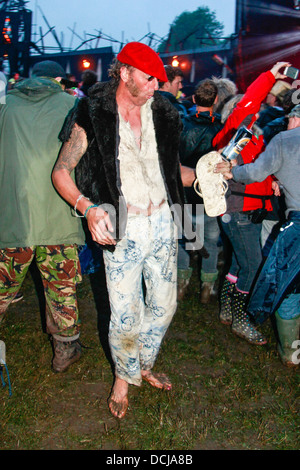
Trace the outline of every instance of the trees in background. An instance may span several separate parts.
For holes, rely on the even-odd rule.
[[[193,12],[184,11],[183,13],[177,16],[170,27],[170,31],[167,39],[162,42],[158,48],[157,52],[174,52],[174,51],[191,49],[201,47],[201,45],[206,46],[219,44],[221,40],[219,39],[222,35],[224,27],[223,24],[217,21],[215,12],[204,6],[202,6]]]

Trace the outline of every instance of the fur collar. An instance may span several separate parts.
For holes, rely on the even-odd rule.
[[[95,84],[90,91],[90,97],[80,99],[68,118],[60,135],[62,141],[68,140],[75,122],[84,129],[87,135],[88,143],[87,151],[80,161],[76,168],[76,179],[77,185],[81,192],[96,204],[112,204],[115,208],[118,217],[121,184],[120,179],[118,159],[119,135],[119,119],[116,100],[117,82],[113,81]],[[170,206],[171,204],[183,206],[184,196],[181,180],[178,152],[180,134],[182,126],[179,114],[172,104],[158,92],[155,92],[152,104],[153,118],[160,168],[165,185]]]

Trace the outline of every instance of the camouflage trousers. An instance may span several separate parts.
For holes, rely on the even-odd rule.
[[[51,246],[36,246],[21,248],[12,248],[0,249],[0,323],[5,312],[19,290],[24,280],[30,266],[34,259],[40,273],[43,285],[46,303],[46,320],[48,333],[60,337],[78,337],[80,325],[78,310],[76,291],[77,283],[82,280],[80,265],[78,255],[77,246],[73,245],[55,245]]]

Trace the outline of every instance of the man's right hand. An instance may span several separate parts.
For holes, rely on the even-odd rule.
[[[92,236],[92,239],[96,242],[102,245],[116,245],[116,241],[114,239],[111,234],[113,232],[113,228],[112,224],[110,220],[109,214],[100,207],[94,207],[89,210],[86,217],[87,219],[88,227]]]
[[[287,77],[278,71],[282,68],[285,67],[289,67],[292,65],[288,62],[277,62],[272,68],[270,71],[274,75],[275,79],[286,79]]]

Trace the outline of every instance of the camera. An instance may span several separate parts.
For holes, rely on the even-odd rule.
[[[254,210],[250,217],[251,222],[254,224],[258,224],[262,223],[265,218],[267,217],[268,213],[267,209],[263,208],[259,209]]]
[[[284,75],[293,79],[297,79],[299,72],[299,70],[297,68],[293,67],[286,67],[283,72]]]
[[[236,133],[230,141],[228,145],[224,148],[222,152],[222,156],[228,160],[235,159],[236,159],[242,150],[247,144],[251,139],[253,134],[250,130],[245,127],[241,127]]]

